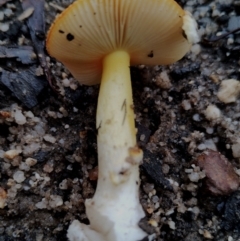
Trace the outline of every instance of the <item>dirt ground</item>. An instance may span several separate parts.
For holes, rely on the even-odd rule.
[[[147,216],[140,224],[143,229],[150,233],[156,233],[156,241],[200,241],[204,240],[229,241],[240,241],[240,192],[239,187],[240,165],[240,81],[240,32],[234,30],[240,28],[240,1],[226,0],[207,1],[203,0],[179,1],[179,4],[192,13],[198,23],[201,42],[193,46],[190,52],[180,61],[170,66],[136,66],[131,68],[135,107],[138,145],[144,150],[144,159],[140,169],[141,179],[140,199]],[[38,1],[31,0],[17,1],[18,0],[0,2],[0,173],[0,241],[62,241],[67,240],[66,235],[67,229],[72,220],[77,219],[87,224],[88,220],[85,213],[84,200],[93,196],[96,185],[97,154],[95,116],[99,86],[83,86],[78,84],[61,64],[48,57],[44,50],[45,34],[55,16],[72,2],[68,0]],[[232,31],[234,32],[217,40],[216,37]],[[33,12],[36,18],[31,20]],[[45,16],[41,15],[43,7]],[[223,82],[229,79],[234,81]]]

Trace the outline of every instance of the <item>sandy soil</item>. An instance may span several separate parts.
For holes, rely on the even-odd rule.
[[[150,233],[155,233],[157,241],[198,241],[210,239],[220,241],[240,241],[240,192],[238,188],[240,171],[240,100],[238,96],[240,89],[239,59],[240,32],[236,32],[214,42],[205,41],[240,27],[240,2],[229,0],[206,1],[202,0],[178,1],[184,8],[192,12],[199,25],[199,31],[202,41],[192,47],[191,51],[180,61],[170,66],[137,66],[131,68],[139,146],[144,150],[144,161],[140,168],[141,176],[140,200],[148,217],[140,225]],[[17,20],[23,10],[20,1],[10,1],[0,6],[0,48],[0,64],[1,68],[0,87],[0,241],[27,241],[66,240],[66,231],[72,220],[77,219],[88,224],[83,200],[92,196],[96,187],[97,150],[96,141],[95,116],[99,86],[86,87],[78,84],[61,64],[47,57],[46,61],[57,82],[54,86],[59,90],[57,94],[49,85],[43,69],[35,56],[34,42],[27,24],[27,16],[22,20]],[[71,1],[61,0],[52,1],[48,0],[45,4],[45,21],[47,30],[56,14],[69,5]],[[23,53],[15,53],[23,46],[31,46]],[[205,165],[200,162],[204,159],[213,165]],[[224,80],[235,79],[223,86]],[[40,44],[44,36],[40,35]],[[15,49],[12,56],[9,51]]]

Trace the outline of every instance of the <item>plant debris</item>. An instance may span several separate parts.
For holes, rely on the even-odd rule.
[[[27,23],[30,33],[34,48],[37,53],[37,56],[46,76],[48,81],[50,85],[54,91],[58,91],[58,87],[57,87],[55,78],[54,78],[49,69],[48,66],[46,58],[45,49],[45,24],[44,9],[44,5],[45,1],[43,0],[37,0],[39,1],[31,0],[23,0],[22,2],[22,6],[23,10],[28,10],[33,8],[34,10],[27,20]]]
[[[32,46],[27,46],[11,47],[9,48],[4,46],[0,46],[0,59],[10,58],[8,59],[14,58],[23,64],[32,64],[36,62],[36,56],[33,50]]]
[[[227,159],[227,158],[220,154],[219,152],[211,150],[206,150],[206,151],[199,156],[198,155],[197,161],[197,165],[199,165],[201,169],[205,172],[206,176],[205,180],[206,182],[206,186],[208,191],[215,195],[228,195],[237,190],[239,186],[240,182],[238,175],[235,172],[232,165]]]
[[[15,96],[28,108],[31,108],[37,105],[38,103],[37,97],[46,85],[46,83],[43,78],[36,76],[36,66],[32,66],[26,70],[22,70],[17,72],[16,73],[4,70],[2,72],[0,83],[1,83],[7,87],[13,94]]]

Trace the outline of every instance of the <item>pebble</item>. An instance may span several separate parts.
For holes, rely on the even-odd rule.
[[[59,206],[63,205],[63,201],[61,196],[57,195],[52,195],[51,194],[49,203],[50,207],[54,208]]]
[[[203,233],[204,238],[209,239],[213,239],[213,236],[211,234],[208,230],[204,230]]]
[[[29,118],[34,118],[34,114],[30,111],[26,111],[28,112],[24,112],[24,115]]]
[[[44,198],[39,202],[34,205],[39,209],[43,209],[47,208],[48,203],[46,199]]]
[[[20,125],[24,125],[27,121],[25,116],[23,115],[21,110],[15,109],[14,109],[13,113],[16,123]]]
[[[26,178],[23,171],[16,171],[13,176],[13,179],[18,183],[22,183]]]
[[[14,150],[9,150],[4,153],[4,157],[11,160],[13,159],[21,153],[23,152],[21,150],[17,150],[13,149]]]
[[[207,150],[202,153],[202,154],[198,156],[197,161],[197,162],[199,166],[204,172],[206,176],[204,180],[206,185],[207,190],[213,194],[214,195],[228,195],[237,190],[239,186],[239,179],[230,161],[220,153],[216,151],[211,150]]]
[[[68,188],[68,184],[67,179],[65,179],[59,184],[59,188],[63,190],[67,190]]]
[[[198,150],[205,150],[206,149],[206,145],[202,143],[197,146]]]
[[[0,23],[0,30],[3,32],[7,32],[9,29],[9,24],[7,23]]]
[[[5,207],[7,198],[7,194],[5,190],[4,189],[0,187],[0,209],[3,209]]]
[[[10,9],[8,8],[4,10],[4,15],[7,17],[11,17],[13,15],[13,11]]]
[[[236,158],[240,158],[240,143],[236,143],[232,145],[232,152],[234,157]]]
[[[172,85],[168,75],[166,71],[162,71],[156,78],[156,85],[161,88],[164,89],[170,89]]]
[[[56,138],[53,137],[53,136],[46,134],[48,135],[46,135],[42,138],[47,142],[52,143],[52,144],[56,142]]]
[[[31,16],[33,14],[34,10],[34,8],[32,7],[27,8],[23,13],[22,13],[18,16],[18,20],[21,21],[22,21],[27,18]]]
[[[212,127],[207,127],[206,129],[206,133],[211,134],[213,134],[214,130]]]
[[[154,184],[145,183],[147,184],[143,185],[143,188],[146,194],[147,193],[148,194],[150,192],[154,189]]]
[[[27,158],[25,161],[27,165],[31,167],[32,166],[34,166],[37,162],[37,160],[33,158]]]
[[[189,174],[188,175],[188,176],[191,182],[198,182],[200,180],[200,176],[197,172],[193,172]]]
[[[181,104],[184,110],[190,110],[192,108],[191,105],[190,100],[183,100]]]
[[[62,80],[63,86],[65,87],[69,87],[70,86],[70,82],[69,79],[66,78]]]
[[[216,107],[218,106],[212,105],[208,105],[207,109],[204,112],[206,119],[211,121],[212,120],[218,120],[221,116],[221,112],[219,108]]]
[[[240,83],[238,80],[234,79],[226,79],[228,80],[223,80],[221,83],[220,88],[217,94],[218,99],[222,102],[227,103],[231,103],[236,101],[238,96],[239,96],[240,92]]]
[[[175,222],[171,221],[168,221],[168,226],[169,224],[170,229],[175,230],[176,229]]]
[[[199,122],[200,120],[200,116],[197,112],[196,114],[194,114],[192,118],[193,118],[194,121]]]
[[[30,169],[29,164],[28,166],[25,162],[21,162],[19,166],[19,169],[23,171],[29,171]]]
[[[158,226],[158,222],[157,224],[156,220],[152,219],[151,218],[148,222],[151,226],[156,227]]]

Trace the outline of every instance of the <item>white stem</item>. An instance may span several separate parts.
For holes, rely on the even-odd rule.
[[[93,198],[86,201],[86,212],[90,222],[90,227],[85,227],[79,223],[70,226],[69,231],[79,225],[81,226],[81,232],[84,232],[85,239],[76,239],[76,240],[96,241],[96,238],[91,238],[88,231],[92,229],[91,235],[99,234],[98,240],[111,241],[135,241],[143,239],[146,235],[144,231],[138,227],[139,220],[144,217],[144,213],[139,201],[139,187],[140,183],[139,174],[139,165],[142,160],[142,151],[136,146],[136,134],[134,118],[131,83],[130,76],[130,59],[128,54],[124,51],[117,51],[105,56],[103,63],[103,72],[98,102],[97,114],[98,146],[98,151],[99,171],[97,188]]]

